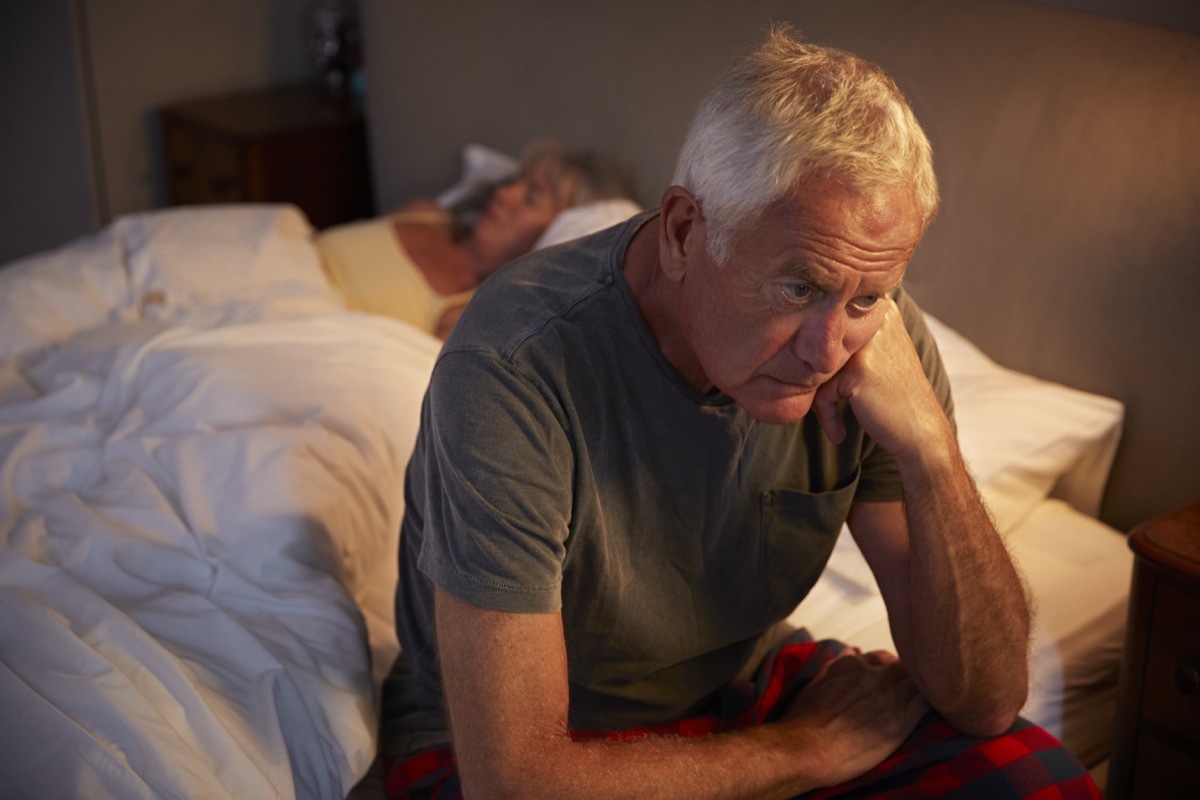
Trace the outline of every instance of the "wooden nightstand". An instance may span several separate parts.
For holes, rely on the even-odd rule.
[[[365,127],[361,104],[349,98],[335,96],[322,84],[313,83],[275,88],[172,105],[161,110],[163,140],[168,172],[170,203],[175,204],[231,202],[291,202],[299,206],[317,229],[374,215]]]
[[[1125,648],[1119,688],[1115,737],[1108,778],[1108,798],[1200,798],[1200,501],[1136,527],[1131,533],[1129,543],[1136,555]]]

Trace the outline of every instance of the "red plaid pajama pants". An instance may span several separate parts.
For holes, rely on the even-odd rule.
[[[893,798],[1029,798],[1033,800],[1098,800],[1103,796],[1082,765],[1049,733],[1020,718],[1004,735],[987,739],[964,736],[935,714],[929,714],[891,757],[852,781],[803,795],[804,800]],[[813,642],[800,630],[772,654],[753,683],[732,687],[720,699],[721,711],[712,716],[691,718],[651,728],[609,733],[579,733],[574,738],[635,739],[648,734],[690,736],[708,735],[767,722],[786,705],[787,700],[814,677],[822,665],[846,651],[846,646],[834,641]],[[385,758],[387,796],[395,800],[459,800],[462,792],[451,747],[440,745],[399,760]]]

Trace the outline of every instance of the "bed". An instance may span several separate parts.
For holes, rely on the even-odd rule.
[[[186,208],[125,216],[100,233],[0,269],[0,782],[13,797],[340,797],[359,784],[374,759],[379,684],[397,651],[391,618],[403,475],[438,341],[392,318],[347,310],[323,268],[317,235],[294,206],[247,205]],[[1121,403],[1002,368],[950,328],[931,318],[956,393],[963,446],[1038,603],[1034,684],[1026,714],[1058,734],[1089,764],[1104,756],[1110,732],[1130,560],[1123,536],[1094,518],[1121,429]],[[844,535],[826,575],[792,618],[812,631],[871,649],[890,646],[878,593],[849,537]]]
[[[386,319],[346,311],[324,277],[307,220],[294,208],[244,206],[151,213],[122,219],[100,234],[8,266],[0,274],[0,781],[9,797],[339,797],[346,793],[374,757],[375,688],[396,647],[389,619],[402,479],[424,381],[438,346],[429,336]]]

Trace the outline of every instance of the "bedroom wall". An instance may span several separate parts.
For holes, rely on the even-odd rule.
[[[514,153],[537,135],[553,135],[576,146],[602,146],[630,160],[640,175],[643,202],[653,206],[666,183],[687,122],[703,90],[737,50],[759,39],[770,20],[790,20],[815,41],[851,49],[889,69],[910,96],[934,143],[945,206],[910,268],[910,286],[924,305],[1007,366],[1123,400],[1128,419],[1101,516],[1121,529],[1200,496],[1200,424],[1193,409],[1200,398],[1200,318],[1193,298],[1200,294],[1200,34],[1200,6],[1194,3],[1099,3],[1101,15],[1057,7],[1052,3],[945,0],[846,0],[838,4],[792,0],[669,0],[566,4],[548,0],[475,5],[471,13],[440,3],[366,0],[363,7],[377,208],[436,191],[455,179],[460,145],[476,140]]]
[[[90,179],[91,170],[90,151],[79,76],[79,61],[71,4],[65,0],[15,0],[5,6],[5,23],[0,28],[0,112],[5,123],[0,126],[0,265],[17,257],[58,243],[95,227],[97,219],[96,199]]]
[[[5,120],[0,141],[0,264],[96,230],[116,216],[165,205],[166,185],[156,109],[170,102],[315,78],[315,71],[305,51],[305,24],[313,0],[13,0],[6,0],[0,45],[3,61],[0,95]]]
[[[310,0],[83,0],[91,57],[91,78],[96,98],[100,159],[105,166],[106,211],[109,218],[133,211],[165,205],[166,182],[159,142],[158,107],[177,101],[311,79],[316,75],[305,50],[305,22]]]
[[[930,309],[969,335],[1002,363],[1123,399],[1130,414],[1103,515],[1121,528],[1200,495],[1200,427],[1192,410],[1200,396],[1200,319],[1189,303],[1199,287],[1200,154],[1200,5],[1192,0],[1046,0],[1042,2],[987,2],[983,0],[846,0],[838,4],[796,0],[673,0],[564,3],[554,0],[451,4],[429,1],[364,0],[369,116],[379,208],[442,188],[457,175],[460,144],[476,139],[515,152],[534,135],[551,134],[577,145],[601,145],[628,158],[639,172],[645,203],[656,204],[698,96],[735,51],[757,39],[769,19],[791,19],[813,39],[853,49],[889,68],[908,92],[934,140],[946,205],[911,269],[911,285]],[[300,35],[308,0],[10,0],[0,38],[0,109],[0,263],[95,230],[117,214],[159,206],[166,196],[154,109],[165,102],[310,77]]]

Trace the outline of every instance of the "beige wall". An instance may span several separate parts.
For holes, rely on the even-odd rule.
[[[167,102],[309,78],[313,74],[304,50],[304,20],[313,0],[7,0],[0,37],[0,107],[0,263],[94,230],[115,216],[160,205],[165,201],[165,181],[154,110]],[[620,36],[591,38],[587,47],[556,33],[560,29],[659,31],[663,49],[687,47],[688,31],[713,35],[715,27],[729,25],[718,37],[731,48],[748,37],[760,21],[736,3],[700,4],[684,15],[672,3],[567,2],[531,0],[512,6],[478,0],[444,3],[433,0],[367,0],[364,12],[377,18],[366,44],[378,60],[383,90],[372,100],[385,118],[373,131],[373,145],[382,157],[374,179],[381,207],[436,188],[458,167],[453,153],[410,165],[393,151],[418,128],[427,142],[448,124],[486,120],[498,113],[522,114],[522,104],[536,99],[539,75],[487,74],[491,107],[455,102],[454,81],[464,58],[480,63],[505,60],[505,50],[527,41],[546,56],[540,61],[565,67],[582,76],[578,92],[604,99],[564,126],[572,135],[592,130],[614,145],[635,144],[642,134],[620,108],[665,108],[668,119],[683,115],[708,74],[679,74],[672,96],[648,98],[634,82],[619,99],[603,88],[617,64],[624,75],[642,67],[659,72],[672,69],[670,60],[652,58],[654,51],[623,49]],[[420,75],[403,89],[420,100],[419,117],[398,120],[387,112],[399,98],[388,97],[409,55],[398,49],[387,24],[399,14],[407,20],[450,18],[478,35],[486,48],[463,53],[460,36],[419,44],[447,53],[436,74]],[[1045,3],[1194,29],[1200,24],[1200,4],[1192,0],[1049,0]],[[923,5],[896,1],[886,14],[860,18],[853,4],[791,2],[780,7],[802,10],[818,29],[838,21],[862,30],[856,41],[890,38],[887,29],[897,20],[921,21]],[[642,165],[646,187],[661,184],[664,158]],[[496,131],[498,145],[519,147],[528,130]]]
[[[1192,0],[840,0],[598,0],[592,1],[364,0],[368,105],[378,208],[442,188],[457,174],[459,147],[472,138],[515,151],[535,135],[552,134],[577,145],[600,144],[635,161],[648,205],[667,182],[683,128],[701,92],[735,49],[757,38],[770,18],[792,19],[813,38],[859,51],[894,72],[911,96],[936,145],[947,205],[913,265],[912,282],[930,307],[1008,365],[1123,399],[1130,413],[1105,509],[1105,518],[1121,527],[1200,494],[1200,319],[1192,299],[1200,294],[1200,166],[1200,4]],[[0,41],[0,263],[93,231],[113,216],[162,204],[165,185],[154,110],[166,102],[302,79],[312,75],[302,44],[306,0],[8,0]]]

